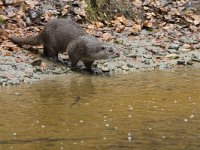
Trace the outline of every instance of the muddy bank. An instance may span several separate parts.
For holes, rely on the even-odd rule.
[[[188,29],[184,29],[180,32],[176,33],[176,35],[179,34],[179,38],[173,38],[173,33],[167,33],[167,36],[163,37],[163,31],[158,30],[153,32],[144,30],[143,29],[139,36],[128,36],[124,34],[112,33],[116,40],[114,42],[118,44],[113,44],[120,53],[120,57],[113,59],[97,61],[93,65],[94,75],[106,75],[116,73],[121,73],[138,70],[166,69],[181,66],[199,67],[200,61],[200,33],[191,33]],[[13,85],[23,83],[31,83],[43,79],[47,75],[57,74],[55,75],[70,73],[71,71],[67,55],[60,55],[60,59],[64,62],[61,64],[55,63],[48,59],[41,56],[41,53],[34,53],[30,50],[26,50],[22,48],[22,50],[13,52],[7,51],[6,50],[0,51],[0,85]],[[78,66],[77,73],[88,73],[84,70],[84,66],[80,63]],[[42,49],[38,50],[42,52]]]

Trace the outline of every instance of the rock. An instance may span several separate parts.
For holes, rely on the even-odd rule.
[[[170,43],[168,48],[170,49],[174,49],[178,50],[179,48],[179,44],[174,43]]]
[[[126,71],[130,70],[130,67],[129,69],[127,65],[123,65],[121,68]]]
[[[152,55],[144,55],[143,57],[147,59],[152,59]]]
[[[102,67],[101,70],[103,72],[109,72],[111,70],[107,67]]]
[[[197,40],[192,37],[182,37],[178,40],[181,42],[191,44],[197,44],[199,42]]]
[[[163,63],[161,64],[159,64],[159,69],[162,70],[169,68],[170,68],[169,64]]]
[[[137,58],[137,57],[136,53],[131,53],[126,57],[136,58]]]
[[[56,69],[51,72],[54,74],[62,74],[63,73],[62,68],[54,68]]]
[[[108,69],[112,71],[117,67],[117,63],[113,62],[111,62],[107,64],[107,67],[110,68]]]
[[[134,64],[128,63],[127,66],[129,68],[134,68]]]
[[[34,66],[40,66],[42,62],[42,59],[38,58],[40,59],[36,59],[31,62],[31,65]]]
[[[173,53],[174,54],[169,54],[165,56],[165,58],[176,59],[180,58],[179,57],[178,55]]]

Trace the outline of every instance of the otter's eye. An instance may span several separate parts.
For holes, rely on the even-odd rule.
[[[104,50],[105,50],[105,47],[103,45],[101,49]]]

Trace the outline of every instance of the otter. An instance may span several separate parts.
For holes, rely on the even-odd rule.
[[[84,64],[87,70],[91,70],[91,68],[95,60],[106,59],[119,56],[119,52],[118,54],[114,49],[112,45],[111,47],[109,44],[99,40],[95,37],[86,33],[84,29],[77,23],[70,18],[66,18],[68,19],[55,19],[48,22],[40,33],[36,35],[31,36],[24,38],[13,36],[9,37],[10,40],[14,43],[18,45],[24,45],[22,44],[33,45],[38,45],[42,44],[43,46],[43,52],[44,56],[49,57],[50,57],[54,60],[58,61],[58,53],[63,53],[67,51],[71,65],[72,68],[76,67],[76,66],[79,61],[83,61]]]

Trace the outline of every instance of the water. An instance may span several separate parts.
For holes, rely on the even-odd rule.
[[[200,146],[200,70],[196,69],[188,69],[184,70],[157,71],[145,72],[139,72],[123,75],[118,75],[110,77],[103,77],[75,74],[53,77],[32,85],[23,85],[11,87],[5,87],[0,89],[0,150],[47,150],[98,149],[109,149],[116,150],[120,149],[149,150],[198,150]]]

